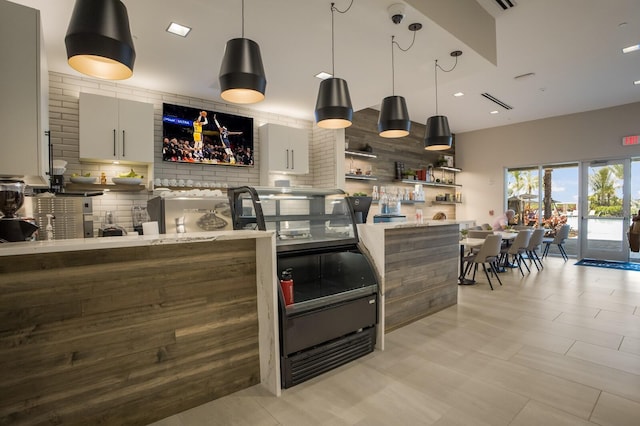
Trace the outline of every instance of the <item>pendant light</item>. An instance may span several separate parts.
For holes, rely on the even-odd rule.
[[[219,74],[219,82],[221,90],[221,97],[226,101],[237,104],[249,104],[259,102],[265,99],[266,79],[260,49],[257,43],[244,37],[244,0],[242,0],[242,37],[229,40],[226,45],[224,54]]]
[[[382,102],[380,112],[378,119],[378,126],[379,136],[386,138],[399,138],[409,135],[411,126],[411,121],[409,116],[405,98],[404,97],[395,95],[395,79],[394,56],[394,43],[401,50],[405,52],[409,50],[413,45],[415,41],[416,32],[422,28],[422,24],[418,23],[413,23],[407,28],[414,33],[412,44],[407,48],[403,50],[398,43],[394,41],[395,36],[391,36],[392,96],[385,97]]]
[[[335,78],[335,58],[334,27],[334,11],[341,13],[346,13],[354,2],[352,1],[350,6],[343,12],[335,8],[335,3],[331,3],[332,56],[332,77],[323,80],[320,85],[315,110],[315,116],[317,124],[320,128],[335,129],[346,128],[352,125],[353,109],[348,89],[347,82],[343,79],[339,78]]]
[[[442,115],[438,115],[438,102],[437,79],[438,67],[444,72],[450,72],[457,66],[457,58],[463,53],[459,50],[451,52],[451,56],[456,58],[456,62],[451,69],[445,70],[438,65],[437,58],[435,61],[435,69],[436,115],[428,118],[426,126],[424,145],[425,150],[445,150],[451,148],[452,140],[453,138],[449,126],[447,117]]]
[[[119,0],[76,0],[65,38],[68,62],[72,68],[84,74],[95,77],[112,80],[122,80],[131,77],[136,56],[129,25],[129,21],[126,6]]]

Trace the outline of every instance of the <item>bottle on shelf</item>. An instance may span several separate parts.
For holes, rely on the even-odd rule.
[[[379,209],[379,213],[382,215],[388,215],[389,213],[389,199],[387,193],[386,195],[385,187],[381,187],[380,190]]]
[[[378,186],[374,185],[372,191],[372,200],[375,201],[379,200]]]

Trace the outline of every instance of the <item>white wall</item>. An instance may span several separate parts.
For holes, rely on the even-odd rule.
[[[506,126],[456,134],[456,165],[464,171],[458,175],[458,183],[463,185],[463,205],[458,206],[457,219],[468,220],[475,219],[479,223],[492,223],[496,218],[489,215],[489,210],[495,210],[496,215],[501,214],[505,207],[504,192],[504,172],[506,168],[542,164],[553,164],[600,159],[615,159],[640,157],[640,146],[622,147],[622,136],[640,135],[640,102],[610,108],[538,120]]]

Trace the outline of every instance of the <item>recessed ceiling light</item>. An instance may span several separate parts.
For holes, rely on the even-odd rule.
[[[634,80],[634,85],[640,85],[640,80],[636,80],[635,82]]]
[[[629,46],[622,49],[622,52],[625,53],[629,53],[640,50],[640,44],[636,44],[636,45]]]
[[[315,77],[324,80],[332,77],[332,74],[328,73],[323,71],[315,75]]]
[[[491,114],[497,114],[500,112],[498,110],[494,110],[489,113]]]
[[[169,26],[166,31],[170,33],[175,34],[182,37],[186,37],[191,30],[191,28],[172,22]]]
[[[464,93],[462,92],[456,92],[458,93],[454,93],[453,96],[456,97],[460,97],[464,96]]]

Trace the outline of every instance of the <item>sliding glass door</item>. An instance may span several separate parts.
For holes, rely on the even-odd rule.
[[[631,161],[627,160],[597,161],[583,164],[582,173],[582,190],[580,214],[581,218],[581,257],[608,260],[628,261],[629,257],[629,249],[626,237],[630,219]]]

